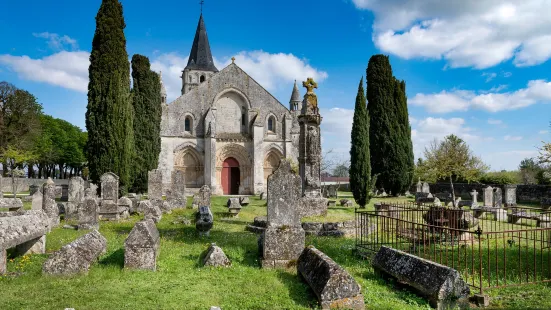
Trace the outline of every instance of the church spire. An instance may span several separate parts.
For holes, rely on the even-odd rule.
[[[218,72],[218,70],[215,66],[213,60],[209,42],[205,25],[202,13],[201,13],[192,47],[189,58],[188,63],[185,69],[200,70]]]
[[[296,80],[295,81],[293,89],[292,94],[290,101],[290,110],[293,111],[301,110],[301,103],[300,92],[297,85]]]

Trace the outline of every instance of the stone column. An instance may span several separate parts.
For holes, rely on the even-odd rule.
[[[205,154],[204,161],[205,159],[204,168],[204,184],[209,186],[213,192],[217,193],[218,187],[216,176],[216,152],[217,152],[215,135],[216,137],[216,123],[215,121],[216,109],[212,107],[205,117]]]
[[[253,187],[254,194],[259,194],[265,190],[266,184],[264,184],[264,168],[263,170],[265,153],[264,155],[263,142],[264,128],[262,122],[258,122],[253,125],[253,162],[253,172],[254,170],[253,179]],[[260,115],[257,116],[260,117]]]

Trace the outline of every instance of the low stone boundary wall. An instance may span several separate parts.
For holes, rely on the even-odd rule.
[[[33,210],[28,211],[6,212],[0,212],[0,274],[6,273],[6,250],[10,248],[16,247],[18,254],[22,255],[35,253],[42,254],[45,252],[45,236],[49,229],[49,219],[43,211]]]
[[[29,191],[31,185],[42,186],[48,179],[22,178],[15,178],[17,189],[20,193],[21,192]],[[2,183],[1,181],[1,186],[0,190],[3,192],[12,192],[12,180],[8,177],[4,177]],[[56,186],[67,185],[67,187],[69,183],[69,179],[55,179],[54,182]]]
[[[429,300],[430,305],[438,309],[454,309],[458,303],[466,303],[470,292],[469,286],[465,282],[458,271],[449,267],[388,247],[382,246],[373,259],[372,264],[375,270],[385,275],[395,278],[398,282],[409,285]]]
[[[321,304],[322,309],[333,309],[337,308],[348,309],[365,309],[364,299],[359,285],[351,275],[329,257],[314,247],[310,246],[305,248],[298,259],[297,266],[297,271],[313,290]]]

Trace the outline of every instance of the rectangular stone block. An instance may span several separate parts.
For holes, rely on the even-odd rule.
[[[151,200],[161,200],[162,198],[162,174],[160,170],[153,170],[148,172],[148,199]]]
[[[286,261],[288,262],[297,260],[305,246],[305,233],[302,227],[297,228],[285,227],[269,227],[264,231],[263,238],[263,267],[266,265],[270,265],[272,261]]]
[[[119,177],[113,173],[109,172],[101,175],[101,196],[102,200],[108,200],[112,201],[117,202],[119,197]]]
[[[454,309],[456,305],[466,302],[470,292],[469,286],[465,282],[458,271],[449,267],[435,263],[431,261],[397,250],[384,246],[382,246],[373,259],[372,264],[375,270],[383,274],[394,278],[401,283],[406,284],[428,299],[430,304],[437,309]]]
[[[364,299],[361,293],[361,288],[351,275],[329,257],[314,247],[310,246],[303,249],[298,261],[297,266],[297,272],[309,285],[316,295],[321,305],[322,309],[334,309],[338,308],[345,309],[365,309]]]
[[[78,229],[99,229],[99,214],[98,205],[96,199],[92,198],[86,198],[82,205],[78,210]]]

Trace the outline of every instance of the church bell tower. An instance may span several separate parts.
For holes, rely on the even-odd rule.
[[[191,90],[207,80],[219,71],[214,64],[203,17],[201,13],[191,51],[189,57],[188,64],[182,72],[182,89],[181,91],[182,95],[191,91]]]

